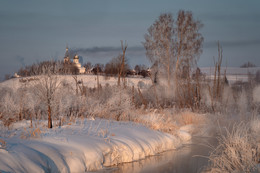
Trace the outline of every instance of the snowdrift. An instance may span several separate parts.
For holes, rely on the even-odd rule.
[[[141,125],[130,122],[119,122],[99,119],[93,120],[82,119],[76,121],[74,125],[67,125],[50,129],[45,128],[41,125],[47,123],[44,121],[40,122],[37,129],[29,129],[30,121],[23,121],[13,125],[13,130],[6,130],[3,134],[6,136],[1,135],[1,139],[5,144],[0,147],[0,172],[83,172],[104,169],[108,166],[116,165],[123,162],[129,162],[145,158],[147,156],[154,155],[161,152],[179,147],[184,139],[160,132],[151,130]]]

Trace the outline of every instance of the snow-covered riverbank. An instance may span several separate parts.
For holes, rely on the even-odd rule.
[[[157,131],[151,130],[141,125],[131,122],[121,122],[98,119],[96,120],[79,119],[70,125],[48,129],[43,126],[46,122],[41,122],[37,124],[37,128],[29,128],[30,122],[24,121],[14,124],[12,130],[2,129],[0,137],[1,141],[0,154],[0,172],[80,172],[103,169],[104,167],[118,164],[124,162],[129,162],[145,158],[147,156],[154,155],[161,152],[179,147],[186,140],[190,140],[185,132],[178,133],[179,137]]]

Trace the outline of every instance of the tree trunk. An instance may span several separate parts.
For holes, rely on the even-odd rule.
[[[134,90],[135,92],[134,88],[134,84],[132,87],[132,104],[135,105],[135,95]]]
[[[52,128],[52,123],[51,112],[51,108],[49,104],[48,107],[48,128]]]
[[[98,95],[98,99],[100,94],[100,89],[99,76],[99,65],[97,65],[97,85]]]
[[[32,128],[33,127],[32,118],[32,113],[30,113],[30,127]]]
[[[22,111],[20,109],[19,116],[19,121],[23,120],[22,119]]]
[[[123,79],[124,89],[125,87],[125,77],[124,73],[125,65],[124,63],[125,59],[125,54],[127,47],[126,41],[124,46],[123,44],[123,42],[121,39],[121,46],[123,54],[122,56],[122,60],[119,72],[118,79],[118,86],[120,86],[120,80],[122,73],[123,75]]]

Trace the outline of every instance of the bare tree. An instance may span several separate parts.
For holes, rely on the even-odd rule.
[[[90,71],[92,67],[92,66],[91,62],[87,62],[87,63],[83,65],[86,69],[86,71]]]
[[[36,88],[35,92],[36,96],[44,102],[46,106],[48,114],[48,128],[52,128],[52,108],[54,104],[55,95],[57,92],[60,86],[60,83],[56,74],[52,73],[52,71],[48,71],[45,75],[41,76],[39,76],[37,82],[36,80],[36,84],[35,88]]]
[[[122,64],[123,55],[121,54],[120,54],[116,57],[111,59],[111,61],[110,61],[105,65],[105,69],[104,71],[106,75],[109,75],[114,76],[119,75]],[[124,68],[122,72],[122,74],[126,73],[127,69],[128,71],[130,67],[129,68],[128,62],[126,58],[124,58]]]

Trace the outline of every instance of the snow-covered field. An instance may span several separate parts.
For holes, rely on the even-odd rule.
[[[23,121],[15,123],[9,131],[1,126],[0,168],[0,172],[82,172],[103,169],[107,166],[116,165],[123,162],[129,162],[145,158],[147,156],[154,155],[161,152],[179,147],[185,140],[189,140],[190,136],[186,137],[188,133],[180,132],[183,136],[178,137],[157,131],[151,130],[141,125],[131,122],[120,122],[101,119],[77,119],[74,123],[60,127],[56,127],[52,129],[48,129],[44,126],[47,122],[42,120],[36,124],[37,128],[30,128],[30,121]]]
[[[228,81],[232,84],[236,82],[247,82],[248,80],[248,74],[253,74],[254,76],[259,69],[260,71],[260,67],[247,68],[231,67],[223,68],[221,70],[221,74],[224,75],[225,71]],[[141,89],[147,86],[151,85],[151,79],[147,77],[148,78],[144,78],[139,76],[133,77],[127,77],[126,80],[126,85],[129,86],[133,86],[138,87]],[[77,75],[77,80],[80,81],[82,80],[84,85],[93,88],[97,87],[97,76],[88,74],[86,75]],[[118,77],[102,76],[103,75],[99,76],[99,84],[102,86],[108,85],[112,86],[116,84],[117,84]],[[15,78],[17,79],[12,79],[1,83],[2,88],[3,87],[10,87],[14,89],[16,89],[21,86],[19,84],[19,78]],[[202,74],[206,74],[206,78],[210,79],[214,79],[214,72],[215,68],[213,67],[202,67],[201,69],[200,67]],[[59,75],[59,79],[62,81],[66,81],[67,82],[73,86],[75,85],[75,81],[71,75]],[[26,80],[30,80],[36,77],[27,77],[22,79]]]
[[[138,77],[140,76],[136,77],[132,77],[126,78],[126,85],[131,87],[132,86],[138,87],[141,89],[146,86],[151,84],[151,79],[149,78]],[[0,86],[3,87],[9,87],[15,90],[22,86],[20,80],[27,81],[25,80],[32,81],[38,77],[33,77],[15,78],[2,82]],[[95,75],[77,75],[77,81],[82,81],[85,87],[86,86],[92,88],[96,88],[97,86],[97,76]],[[116,77],[108,77],[99,75],[99,84],[102,86],[108,85],[112,86],[117,84],[118,80],[118,78]],[[75,80],[73,75],[59,75],[57,76],[59,80],[67,83],[74,87],[75,85]]]
[[[225,75],[223,74],[226,73],[227,80],[228,80],[230,84],[232,84],[236,82],[247,82],[248,80],[248,75],[250,74],[255,75],[258,70],[260,70],[260,67],[243,68],[235,67],[222,67],[221,70],[221,75]],[[214,79],[214,77],[215,67],[203,67],[201,68],[200,68],[202,73],[206,74],[206,77],[209,79]]]
[[[205,131],[204,126],[207,119],[204,115],[190,114],[190,113],[174,115],[174,111],[168,110],[164,110],[146,111],[141,107],[139,111],[133,111],[136,107],[130,104],[133,95],[124,95],[116,90],[107,95],[114,98],[110,105],[114,109],[107,109],[106,117],[110,118],[111,112],[118,113],[114,110],[119,107],[122,112],[128,111],[127,116],[131,117],[132,123],[127,118],[122,121],[117,121],[95,118],[90,118],[92,114],[87,111],[83,111],[81,116],[70,116],[75,118],[58,127],[58,118],[69,116],[60,111],[62,115],[57,116],[53,115],[54,128],[48,130],[46,118],[36,118],[37,112],[35,112],[35,117],[32,118],[33,122],[33,128],[31,128],[31,122],[26,120],[16,122],[5,128],[0,119],[0,172],[81,172],[98,170],[102,169],[125,162],[132,162],[167,150],[176,149],[189,140],[194,132],[201,135],[205,135],[210,134],[210,129]],[[95,96],[87,96],[89,100],[85,100],[75,94],[76,82],[72,75],[60,75],[58,79],[62,82],[73,88],[73,92],[67,94],[70,100],[78,98],[79,102],[75,102],[75,105],[85,101],[81,106],[90,111],[95,110],[90,108],[97,107],[100,112],[107,107],[100,105],[105,103],[100,101],[99,105],[94,102]],[[260,68],[245,69],[239,68],[228,68],[226,74],[230,83],[248,80],[248,73],[255,74]],[[12,88],[10,96],[13,100],[9,99],[10,103],[16,103],[16,98],[17,92],[24,82],[19,82],[24,80],[33,81],[38,79],[35,77],[28,77],[26,78],[16,78],[0,83],[0,89],[5,88]],[[132,77],[126,79],[126,85],[142,89],[148,89],[152,86],[149,78]],[[96,75],[77,75],[77,81],[78,85],[83,85],[92,88],[96,88],[98,83]],[[111,77],[99,76],[99,83],[102,87],[110,85],[103,92],[110,90],[117,84],[117,78]],[[207,78],[212,78],[214,72],[214,68],[201,68],[202,73],[205,73]],[[255,89],[253,95],[254,100],[258,101],[258,96],[259,90]],[[9,115],[9,104],[2,104],[7,108],[5,114],[9,116],[12,112]],[[40,105],[31,103],[33,97],[28,97],[28,102],[35,106]],[[17,117],[19,110],[19,106],[16,107],[16,113],[12,113]],[[69,104],[64,106],[63,102],[56,102],[63,104],[65,110],[69,109]],[[30,84],[34,85],[34,82],[25,82],[26,86]],[[125,104],[127,105],[121,104],[121,98]],[[171,134],[160,132],[162,131],[171,133]],[[64,101],[63,97],[59,98]],[[59,92],[65,95],[66,93]]]

